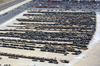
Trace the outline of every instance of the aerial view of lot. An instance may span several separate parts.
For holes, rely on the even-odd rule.
[[[99,31],[100,25],[100,1],[94,0],[88,0],[84,1],[76,0],[0,0],[0,47],[0,66],[100,66],[100,57],[99,59],[100,53],[100,47],[99,49],[100,43],[100,29]]]

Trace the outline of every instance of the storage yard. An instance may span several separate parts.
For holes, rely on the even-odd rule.
[[[1,27],[3,29],[0,29],[0,48],[4,51],[0,52],[1,57],[2,56],[5,56],[11,59],[21,60],[20,59],[20,58],[25,59],[30,59],[32,63],[33,62],[38,62],[38,63],[34,63],[39,66],[39,63],[41,64],[41,63],[45,66],[49,64],[52,64],[49,66],[55,66],[56,63],[59,66],[65,65],[70,63],[74,58],[75,57],[79,55],[83,52],[89,49],[88,48],[89,43],[93,36],[95,31],[96,23],[96,13],[94,12],[71,12],[59,11],[55,12],[55,11],[33,10],[29,10],[22,14],[17,18],[13,20],[8,24]],[[4,49],[6,49],[7,47],[8,51]],[[84,18],[84,22],[83,20]]]
[[[35,0],[29,1],[27,0],[23,2],[19,3],[21,4],[22,3],[25,4],[19,7],[17,9],[18,4],[13,8],[16,8],[9,12],[4,15],[1,15],[0,19],[1,24],[4,20],[5,21],[4,23],[0,25],[0,66],[98,66],[100,65],[99,61],[100,61],[99,57],[100,55],[99,51],[100,39],[99,41],[100,33],[99,27],[100,17],[100,12],[98,12],[99,8],[100,8],[98,4],[96,4],[96,9],[94,2],[78,2],[79,3],[77,7],[76,6],[76,5],[77,1],[69,1],[51,2],[51,0],[46,0],[48,1],[42,0]],[[75,8],[79,9],[80,10],[72,10],[74,7],[75,4]],[[84,3],[89,5],[88,6],[85,6]],[[82,4],[82,8],[78,6]],[[9,10],[5,9],[5,12]],[[23,12],[21,13],[21,8]],[[17,10],[18,10],[18,12],[14,12]],[[67,6],[64,4],[68,4]],[[68,7],[70,4],[71,6],[69,7]],[[50,7],[53,6],[54,4],[54,7]],[[72,5],[73,6],[73,8],[71,7]],[[62,5],[61,6],[61,7],[58,6]],[[93,6],[93,7],[91,6],[92,4]],[[2,19],[5,18],[5,20]],[[44,4],[41,3],[43,2]],[[23,3],[28,3],[26,4]],[[48,3],[48,7],[47,5]],[[25,8],[25,12],[24,10]],[[11,17],[12,15],[12,19]]]

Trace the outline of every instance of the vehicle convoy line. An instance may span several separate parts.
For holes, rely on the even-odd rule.
[[[14,5],[15,4],[19,3],[20,2],[24,0],[19,0],[21,1],[18,1],[12,4],[2,8],[0,8],[0,11],[5,9],[9,7]]]

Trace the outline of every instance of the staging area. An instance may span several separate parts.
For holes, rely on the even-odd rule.
[[[59,12],[49,11],[42,11],[32,10],[30,11],[26,11],[12,19],[8,21],[1,25],[0,34],[0,54],[3,59],[0,60],[2,65],[3,64],[6,62],[3,60],[7,59],[6,63],[16,66],[20,66],[18,65],[24,66],[28,66],[26,65],[33,66],[33,65],[40,66],[67,66],[65,65],[71,66],[73,65],[72,61],[79,57],[80,57],[81,54],[90,49],[87,47],[91,45],[91,42],[90,42],[93,37],[96,27],[96,13],[94,12],[65,12],[57,11]]]

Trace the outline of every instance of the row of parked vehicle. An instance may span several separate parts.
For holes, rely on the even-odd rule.
[[[83,52],[79,50],[75,50],[75,48],[79,49],[79,47],[75,47],[74,45],[74,47],[70,46],[70,47],[62,45],[63,46],[52,45],[47,45],[49,44],[45,45],[45,46],[41,48],[41,51],[47,52],[60,53],[66,55],[70,53],[67,53],[70,52],[75,52],[71,54],[76,55],[78,55],[82,53]],[[84,49],[86,50],[88,48],[85,47]],[[66,51],[67,51],[69,51],[67,52]]]
[[[34,52],[34,49],[35,51],[34,46],[21,45],[17,44],[12,44],[4,43],[0,43],[0,47],[5,47],[9,48],[22,49],[29,50],[33,50]]]
[[[45,32],[31,31],[28,32],[27,30],[25,33],[16,33],[12,32],[6,33],[0,33],[0,36],[5,37],[14,37],[24,39],[31,39],[32,41],[32,39],[36,40],[40,40],[38,39],[43,40],[54,41],[58,41],[71,42],[75,40],[76,39],[77,40],[81,40],[79,41],[84,40],[81,38],[84,38],[86,40],[91,40],[92,36],[92,34],[85,34],[84,32],[82,36],[81,34],[83,33],[75,33],[77,34],[73,33],[69,33],[71,34],[64,32],[53,33]],[[33,43],[31,42],[26,42],[29,43]],[[81,36],[78,36],[79,35]],[[40,36],[41,36],[41,37],[40,38]],[[20,41],[19,40],[19,42],[20,42]]]
[[[89,12],[85,13],[72,13],[74,12],[70,13],[62,12],[61,13],[59,12],[55,13],[57,12],[48,12],[50,13],[46,12],[38,12],[41,13],[46,13],[41,16],[36,16],[31,19],[25,19],[21,18],[17,19],[18,21],[29,22],[56,22],[61,25],[79,25],[80,26],[85,25],[85,26],[95,25],[95,19],[96,21],[95,17],[95,13],[94,12],[88,13]],[[93,16],[90,15],[91,13],[92,15]],[[34,13],[33,11],[32,13]],[[66,14],[66,15],[65,16],[65,14]],[[78,18],[78,16],[79,16],[79,17]],[[39,18],[38,19],[38,17],[39,17]],[[66,19],[67,19],[67,20],[66,21]],[[83,19],[84,19],[84,20],[83,21]],[[87,22],[88,22],[88,23],[87,24]],[[96,26],[94,26],[94,27],[95,27]]]
[[[56,58],[49,58],[41,57],[31,56],[27,56],[23,55],[15,54],[8,53],[0,52],[0,55],[3,56],[8,56],[10,58],[17,59],[21,58],[32,59],[32,61],[38,61],[43,62],[48,61],[48,63],[51,63],[58,64],[58,60],[57,62]],[[69,61],[67,60],[59,60],[63,63],[69,63]]]
[[[35,48],[40,48],[41,51],[47,51],[45,52],[49,51],[47,52],[61,53],[65,55],[67,54],[66,51],[78,53],[77,52],[75,49],[79,49],[82,50],[80,49],[87,50],[88,49],[86,45],[84,44],[76,44],[78,43],[74,44],[60,43],[53,43],[43,42],[39,42],[29,41],[35,44],[40,44],[44,46],[45,47],[39,47],[34,45],[34,47],[31,43],[31,45],[27,45],[25,42],[27,42],[26,40],[18,40],[14,40],[14,43],[13,40],[9,39],[1,39],[2,44],[1,42],[0,45],[2,47],[12,48],[19,49],[31,50],[35,50]],[[17,41],[18,41],[22,42],[22,43],[18,43]],[[6,43],[8,42],[11,44]],[[24,44],[23,42],[21,41],[24,41]],[[13,44],[12,45],[12,43],[13,43]],[[68,48],[68,46],[69,46],[69,47]],[[78,55],[78,54],[77,53],[77,55]]]

